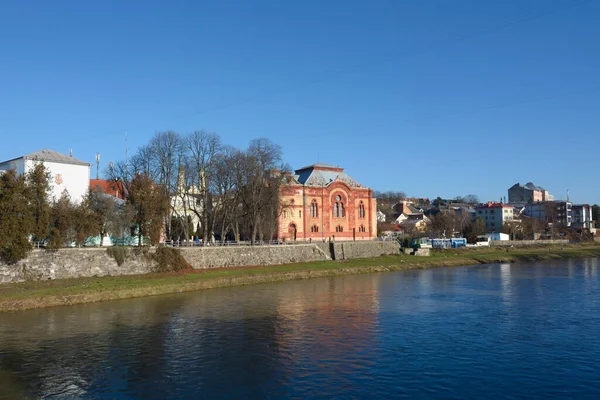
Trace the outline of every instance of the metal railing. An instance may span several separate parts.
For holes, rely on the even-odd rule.
[[[160,243],[161,246],[180,247],[222,247],[245,246],[256,246],[279,245],[285,246],[290,245],[311,244],[307,241],[281,241],[277,240],[265,241],[258,241],[253,243],[250,241],[216,241],[212,242],[194,241],[187,241],[183,240],[181,241],[167,241]]]

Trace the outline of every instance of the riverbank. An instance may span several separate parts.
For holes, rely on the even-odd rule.
[[[337,262],[333,261],[321,261],[273,266],[226,268],[206,270],[188,270],[176,273],[169,273],[53,280],[26,282],[0,285],[0,311],[10,311],[120,299],[242,285],[355,274],[441,267],[448,267],[503,262],[511,263],[550,259],[600,257],[600,245],[595,244],[575,245],[502,249],[491,248],[458,249],[434,251],[430,257],[416,257],[402,254]]]

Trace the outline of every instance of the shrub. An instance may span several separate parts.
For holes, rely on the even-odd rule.
[[[152,257],[157,264],[155,268],[155,272],[171,272],[182,271],[180,270],[191,268],[190,264],[186,261],[179,250],[171,247],[158,247]]]
[[[117,262],[118,266],[122,266],[125,260],[129,257],[130,253],[130,249],[128,247],[122,246],[114,246],[116,247],[111,247],[107,248],[107,254],[111,257]]]

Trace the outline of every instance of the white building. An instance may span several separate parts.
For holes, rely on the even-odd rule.
[[[51,197],[58,199],[66,189],[74,203],[79,203],[87,193],[89,187],[90,175],[90,168],[91,164],[57,152],[49,149],[45,149],[24,156],[6,161],[0,163],[0,170],[6,170],[15,169],[18,175],[26,173],[32,169],[36,163],[41,162],[50,174]]]
[[[514,217],[514,207],[506,204],[489,202],[486,204],[481,204],[476,207],[476,218],[481,218],[485,223],[487,232],[500,232],[506,222],[513,221]]]

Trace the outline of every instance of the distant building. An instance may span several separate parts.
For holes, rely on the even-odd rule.
[[[18,174],[26,174],[34,167],[36,163],[42,163],[50,174],[51,196],[58,200],[62,194],[66,190],[74,203],[80,203],[88,191],[90,178],[90,168],[91,164],[57,152],[49,149],[45,149],[21,157],[5,161],[0,163],[0,170],[6,170],[15,169]]]
[[[280,189],[280,200],[283,206],[283,211],[279,218],[277,236],[279,240],[302,241],[331,239],[340,240],[361,240],[374,239],[377,234],[376,224],[377,220],[376,200],[373,196],[373,191],[357,182],[346,174],[342,168],[320,163],[295,170],[295,174],[284,176],[285,180]]]
[[[503,241],[510,240],[510,238],[509,234],[507,234],[499,232],[495,232],[493,233],[489,233],[484,236],[488,237],[491,241]]]
[[[122,200],[126,200],[126,191],[124,186],[122,182],[118,180],[91,179],[89,185],[90,189],[100,189],[104,193]]]
[[[594,230],[595,227],[592,212],[592,207],[588,204],[581,204],[577,205],[573,204],[571,209],[572,211],[572,222],[571,226],[578,229],[584,228],[582,229]]]
[[[480,205],[475,208],[477,218],[481,217],[485,223],[487,232],[500,232],[505,223],[514,219],[514,207],[506,204],[488,202],[488,203]]]
[[[554,196],[550,194],[547,190],[542,187],[534,185],[531,181],[525,185],[517,183],[508,189],[508,203],[530,203],[542,201],[554,201]]]
[[[545,201],[541,202],[531,203],[524,205],[524,210],[521,214],[538,219],[550,224],[562,224],[568,227],[571,226],[572,220],[572,203],[567,201]]]

